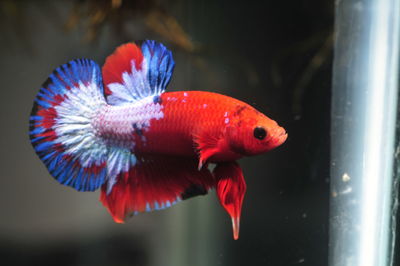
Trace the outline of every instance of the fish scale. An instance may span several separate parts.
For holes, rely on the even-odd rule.
[[[162,109],[164,115],[163,118],[150,120],[150,125],[148,129],[144,134],[146,138],[146,143],[138,143],[137,151],[141,153],[160,154],[169,154],[194,157],[197,156],[196,144],[193,136],[200,130],[214,134],[221,134],[223,130],[224,120],[224,114],[226,110],[233,109],[240,103],[229,97],[214,93],[201,91],[188,91],[185,97],[182,92],[166,92],[161,95]],[[185,103],[181,102],[186,99]],[[207,103],[207,107],[203,105]]]

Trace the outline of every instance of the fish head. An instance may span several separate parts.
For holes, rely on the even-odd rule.
[[[242,111],[236,113],[226,131],[226,135],[227,141],[231,150],[236,153],[247,156],[260,154],[268,151],[284,143],[287,138],[287,134],[284,128],[278,125],[277,122],[269,118],[260,112],[249,106],[246,106],[240,109]]]

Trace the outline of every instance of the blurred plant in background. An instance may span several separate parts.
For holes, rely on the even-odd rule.
[[[202,46],[193,42],[188,34],[175,16],[171,15],[169,7],[178,5],[181,0],[73,0],[67,19],[61,19],[54,7],[54,3],[45,1],[37,3],[53,24],[58,25],[68,33],[82,27],[85,33],[82,38],[83,42],[95,43],[108,25],[112,32],[126,41],[139,40],[144,37],[134,35],[128,28],[146,29],[156,34],[164,42],[168,42],[190,55],[189,60],[199,69],[203,72],[212,85],[217,78],[210,70],[209,65],[202,54],[208,53],[217,54],[219,48]],[[301,40],[294,38],[292,44],[281,48],[271,59],[268,76],[277,90],[287,86],[292,87],[292,111],[294,119],[300,119],[303,111],[303,101],[311,82],[313,81],[319,70],[331,62],[332,55],[333,37],[332,29],[322,28],[317,35],[314,31],[311,36],[303,35]],[[28,21],[25,15],[23,1],[13,0],[1,0],[0,5],[0,30],[11,26],[12,35],[16,35],[27,48],[31,51],[29,32],[26,28]],[[234,51],[230,51],[229,62],[245,73],[249,86],[259,86],[261,73],[257,72],[254,65]],[[333,11],[330,7],[330,2],[326,2],[327,4],[323,9],[330,21],[333,17]],[[294,73],[293,78],[288,78],[288,70]],[[308,60],[304,61],[304,54],[308,56]],[[6,37],[1,37],[8,41]],[[10,23],[1,23],[6,21]]]
[[[194,50],[195,46],[189,38],[187,34],[174,16],[170,15],[164,5],[174,1],[142,0],[75,0],[74,5],[71,11],[68,19],[65,24],[66,30],[73,30],[77,28],[78,24],[84,24],[86,29],[86,34],[84,37],[86,41],[95,41],[98,37],[105,25],[109,24],[113,29],[113,31],[123,36],[127,36],[124,22],[132,20],[139,19],[140,23],[146,25],[148,29],[158,34],[164,39],[184,50],[190,52]],[[135,36],[130,36],[126,39],[135,39]]]
[[[292,97],[292,110],[294,118],[297,120],[301,118],[303,112],[304,98],[308,88],[310,87],[310,84],[321,69],[331,64],[333,55],[333,28],[322,31],[318,34],[314,34],[306,39],[294,43],[288,47],[281,50],[281,53],[278,53],[273,60],[270,74],[274,85],[277,87],[287,86],[288,81],[285,76],[285,70],[289,60],[290,65],[299,60],[303,60],[301,67],[297,66],[299,73],[294,83]],[[302,54],[310,55],[308,60],[304,62],[304,57],[298,55]]]
[[[66,21],[61,21],[53,5],[55,3],[47,2],[37,2],[43,12],[45,12],[51,22],[56,25],[61,25],[66,32],[76,30],[79,26],[83,26],[85,30],[85,34],[82,39],[87,42],[92,42],[96,41],[104,29],[106,25],[112,26],[112,31],[128,40],[135,40],[140,38],[128,34],[126,28],[127,22],[133,21],[139,24],[137,27],[144,27],[157,34],[165,40],[175,45],[179,48],[187,52],[193,52],[196,47],[175,17],[170,14],[164,6],[168,4],[172,4],[177,1],[137,0],[74,0],[68,17]],[[12,26],[12,30],[23,43],[29,44],[29,32],[27,29],[28,20],[25,15],[24,5],[23,1],[4,0],[0,2],[0,23],[3,27]]]

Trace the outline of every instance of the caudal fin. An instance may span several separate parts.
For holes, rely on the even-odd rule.
[[[98,65],[93,61],[86,59],[80,59],[71,61],[57,68],[43,85],[35,99],[30,119],[30,136],[31,142],[36,152],[54,178],[62,184],[70,186],[80,191],[93,191],[100,187],[105,181],[107,177],[106,161],[107,155],[107,147],[103,140],[97,136],[92,124],[92,120],[100,109],[106,104],[104,98],[101,71]]]

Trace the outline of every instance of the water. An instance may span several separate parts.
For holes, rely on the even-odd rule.
[[[264,4],[235,1],[189,1],[177,0],[163,6],[184,31],[188,39],[174,26],[174,33],[165,34],[152,17],[144,22],[142,15],[154,6],[136,7],[137,13],[130,13],[130,6],[119,15],[110,15],[114,22],[121,18],[121,24],[106,24],[95,34],[87,29],[88,22],[83,20],[67,33],[64,27],[73,6],[69,1],[18,1],[15,5],[6,0],[0,3],[0,34],[1,38],[0,63],[3,99],[0,109],[2,130],[1,149],[0,207],[2,214],[0,221],[0,253],[6,265],[152,265],[174,266],[199,265],[299,265],[316,266],[327,265],[328,251],[330,91],[331,85],[333,1],[296,1],[290,4],[273,1]],[[167,210],[136,216],[123,225],[115,224],[98,200],[98,193],[80,193],[60,185],[52,179],[31,148],[27,132],[27,122],[33,100],[41,84],[55,67],[74,58],[84,57],[94,59],[100,64],[120,44],[135,39],[157,39],[172,49],[176,64],[174,75],[168,90],[205,90],[225,94],[245,101],[279,122],[290,133],[287,142],[277,149],[261,156],[240,160],[248,187],[242,211],[240,239],[233,241],[229,217],[220,206],[213,190],[208,196],[190,199]]]

